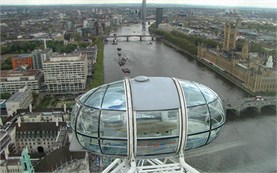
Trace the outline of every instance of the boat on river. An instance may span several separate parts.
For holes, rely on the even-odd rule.
[[[117,48],[118,52],[119,51],[123,50],[121,48]]]
[[[121,70],[125,73],[130,73],[130,69],[126,68],[124,68]]]
[[[117,41],[118,40],[114,39],[112,44],[115,45],[117,45]]]

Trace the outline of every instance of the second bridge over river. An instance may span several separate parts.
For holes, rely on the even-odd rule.
[[[240,112],[246,109],[252,109],[257,112],[261,114],[261,110],[265,108],[271,108],[276,110],[276,104],[277,98],[275,97],[264,97],[256,96],[258,97],[247,98],[233,99],[223,100],[223,104],[226,111],[229,110],[233,112],[237,115],[240,115]]]
[[[128,42],[130,37],[135,37],[140,39],[141,42],[143,39],[144,38],[151,38],[152,41],[156,39],[156,37],[155,36],[147,35],[114,35],[112,36],[106,36],[106,39],[111,38],[115,39],[116,40],[118,38],[126,38],[126,42],[127,40]]]

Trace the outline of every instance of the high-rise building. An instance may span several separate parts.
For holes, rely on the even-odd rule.
[[[32,51],[31,55],[32,55],[33,70],[34,69],[42,69],[42,64],[46,59],[50,57],[53,51],[51,50],[53,49],[48,48],[44,50],[39,49]]]
[[[64,27],[66,32],[67,31],[71,31],[72,29],[72,22],[70,21],[66,21]]]
[[[142,11],[141,16],[143,29],[147,28],[146,27],[146,0],[143,0],[142,3]]]
[[[53,56],[44,62],[43,61],[43,66],[45,83],[47,86],[48,92],[53,93],[70,94],[77,93],[75,94],[82,93],[83,90],[84,91],[86,84],[86,80],[88,72],[87,57],[83,55],[79,55],[74,54],[76,55],[65,55]]]
[[[163,8],[156,8],[156,26],[158,29],[158,25],[162,22],[163,18]]]
[[[235,23],[227,22],[224,27],[224,38],[223,49],[227,51],[232,50],[230,49],[235,49],[236,43],[236,27]]]

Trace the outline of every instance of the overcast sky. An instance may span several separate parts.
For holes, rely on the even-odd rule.
[[[259,7],[266,8],[266,7],[273,8],[277,8],[277,0],[172,0],[147,0],[147,3],[161,3],[180,4],[199,5],[203,5],[224,6],[231,6],[229,7],[236,6]],[[141,0],[0,0],[0,4],[4,5],[7,4],[21,5],[26,4],[40,5],[41,4],[101,4],[122,3],[140,3],[143,1]]]

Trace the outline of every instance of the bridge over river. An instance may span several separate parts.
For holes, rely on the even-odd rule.
[[[157,37],[150,35],[114,35],[112,36],[108,36],[104,37],[107,39],[108,38],[118,39],[116,38],[126,38],[126,39],[128,42],[130,37],[135,37],[140,38],[140,41],[142,41],[142,38],[149,37],[152,39],[150,40],[155,40]]]
[[[277,98],[275,97],[254,97],[250,98],[232,99],[227,100],[223,100],[223,105],[226,111],[229,110],[235,113],[236,115],[240,115],[240,112],[244,110],[249,108],[254,110],[259,113],[261,113],[262,108],[266,108],[267,107],[272,108],[276,110],[276,106]]]

